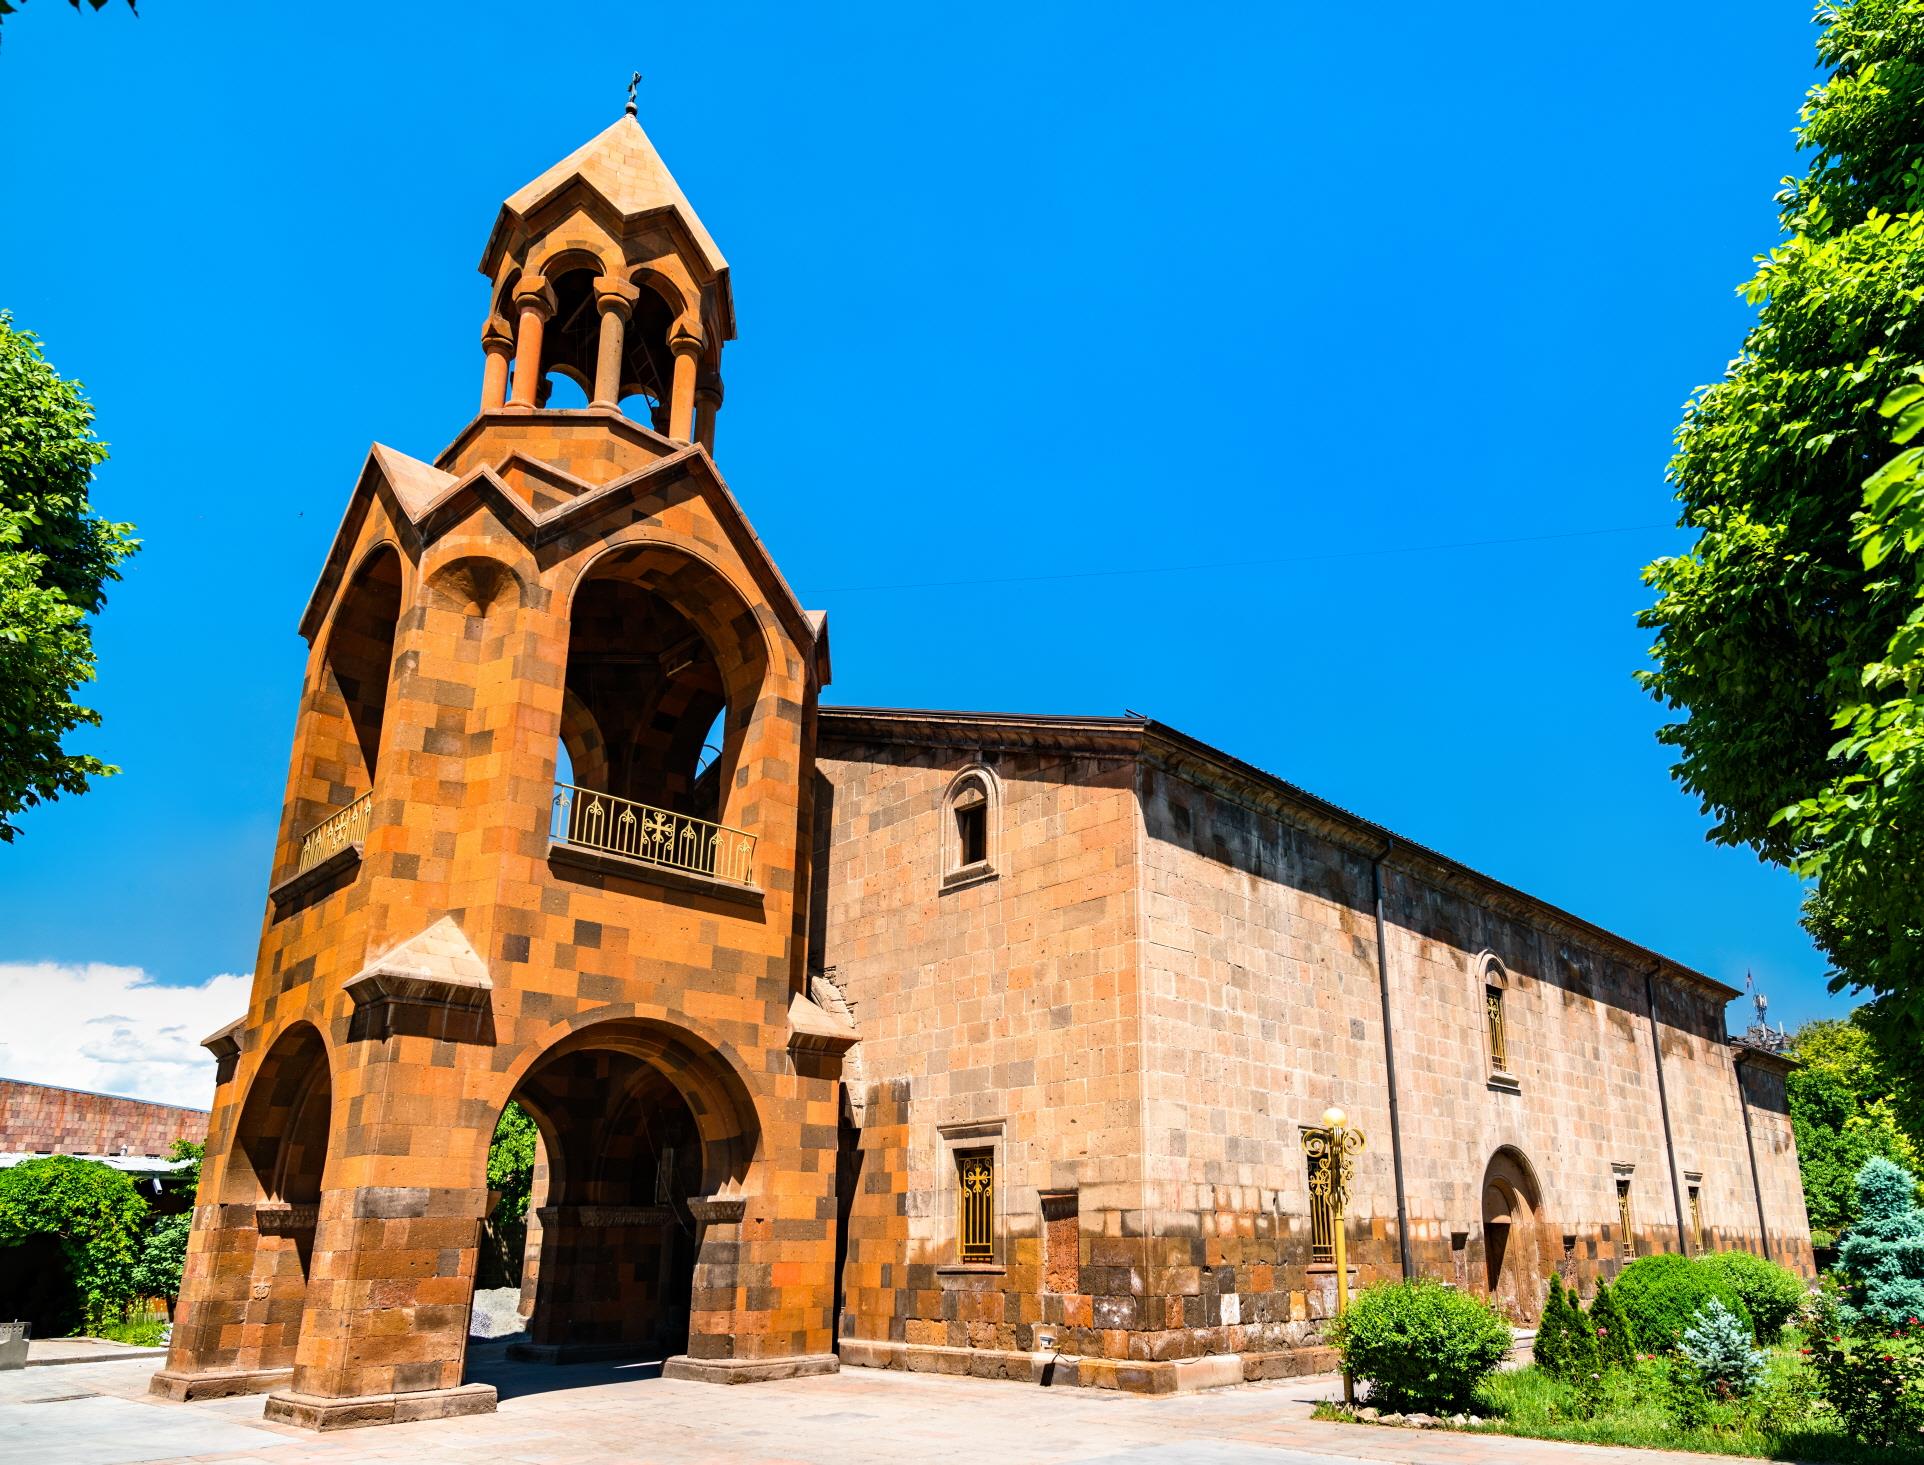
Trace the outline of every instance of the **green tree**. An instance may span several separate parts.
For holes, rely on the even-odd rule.
[[[1867,1159],[1880,1155],[1907,1166],[1920,1163],[1918,1137],[1903,1121],[1916,1111],[1913,1088],[1907,1075],[1887,1056],[1883,1033],[1864,1026],[1855,1013],[1850,1020],[1816,1020],[1797,1030],[1792,1051],[1800,1063],[1788,1080],[1788,1097],[1806,1203],[1813,1229],[1833,1235],[1849,1228],[1856,1214],[1856,1177]]]
[[[0,20],[16,12],[26,0],[0,0]],[[96,12],[108,4],[110,0],[87,0],[87,4]],[[81,10],[81,0],[67,0],[71,7],[77,11]],[[137,15],[136,0],[127,0],[128,10]]]
[[[11,842],[19,831],[14,817],[36,804],[87,790],[89,779],[119,771],[94,757],[67,751],[62,740],[77,727],[99,725],[98,713],[73,701],[75,692],[94,675],[95,657],[88,617],[102,609],[106,582],[119,578],[119,566],[136,548],[129,525],[108,522],[94,514],[89,495],[94,469],[108,454],[92,430],[93,410],[75,383],[62,379],[44,358],[36,336],[14,328],[9,313],[0,310],[0,841]]]
[[[1858,1177],[1858,1223],[1839,1246],[1839,1265],[1851,1284],[1846,1312],[1853,1320],[1886,1330],[1907,1329],[1924,1316],[1924,1210],[1918,1206],[1916,1180],[1911,1172],[1881,1157],[1868,1160]]]
[[[21,1163],[0,1173],[0,1247],[18,1245],[38,1236],[56,1237],[83,1298],[89,1324],[99,1324],[135,1295],[135,1271],[147,1206],[126,1174],[95,1162],[57,1155]]]
[[[135,1295],[145,1298],[165,1298],[170,1304],[179,1297],[193,1219],[191,1213],[184,1212],[156,1218],[141,1241],[139,1255],[133,1271],[132,1286]]]
[[[1714,818],[1712,839],[1747,846],[1816,880],[1805,921],[1831,961],[1834,990],[1857,985],[1882,996],[1876,1017],[1915,1042],[1924,1032],[1924,946],[1917,926],[1924,861],[1870,863],[1869,846],[1910,793],[1852,781],[1886,776],[1889,732],[1861,727],[1867,686],[1884,699],[1894,685],[1877,677],[1914,606],[1920,546],[1899,544],[1870,564],[1860,524],[1868,479],[1890,455],[1890,426],[1879,410],[1924,359],[1924,140],[1915,121],[1924,105],[1924,0],[1841,0],[1817,8],[1824,81],[1808,94],[1797,133],[1811,165],[1779,194],[1783,238],[1744,288],[1758,318],[1723,380],[1700,390],[1687,405],[1668,473],[1696,542],[1688,554],[1656,561],[1644,573],[1659,595],[1640,623],[1656,632],[1653,669],[1640,674],[1651,694],[1686,716],[1659,734],[1680,755],[1673,772]],[[1879,849],[1901,847],[1901,831]]]
[[[1633,1327],[1619,1306],[1607,1284],[1600,1283],[1589,1311],[1589,1321],[1597,1343],[1599,1358],[1604,1367],[1630,1369],[1637,1363],[1637,1346]]]
[[[502,1193],[494,1214],[500,1221],[524,1218],[531,1196],[538,1134],[533,1120],[519,1104],[510,1100],[501,1113],[490,1147],[488,1161],[488,1186]]]

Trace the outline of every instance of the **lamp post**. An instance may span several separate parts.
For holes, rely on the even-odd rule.
[[[1355,1155],[1366,1146],[1363,1131],[1348,1126],[1346,1112],[1333,1105],[1322,1116],[1323,1126],[1305,1131],[1302,1146],[1312,1162],[1309,1182],[1313,1201],[1321,1201],[1330,1220],[1332,1249],[1336,1276],[1336,1310],[1339,1317],[1347,1311],[1349,1293],[1346,1256],[1345,1212]],[[1346,1367],[1343,1374],[1345,1402],[1353,1402],[1353,1382]]]

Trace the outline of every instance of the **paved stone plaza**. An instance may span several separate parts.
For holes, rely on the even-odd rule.
[[[469,1376],[495,1384],[501,1397],[498,1413],[320,1435],[264,1421],[258,1395],[178,1405],[148,1396],[152,1359],[28,1369],[0,1376],[0,1456],[13,1465],[115,1465],[176,1460],[291,1462],[408,1461],[545,1462],[807,1462],[821,1465],[982,1460],[1002,1465],[1306,1465],[1335,1460],[1480,1465],[1674,1465],[1707,1457],[1314,1422],[1313,1400],[1335,1392],[1334,1378],[1289,1380],[1157,1399],[1088,1389],[1049,1390],[967,1379],[855,1368],[830,1376],[730,1388],[659,1378],[657,1364],[511,1365],[499,1360],[500,1349],[477,1348]]]

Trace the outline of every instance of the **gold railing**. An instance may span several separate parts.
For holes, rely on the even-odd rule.
[[[372,797],[371,790],[316,825],[303,836],[296,873],[303,873],[350,845],[364,841],[371,823]]]
[[[550,830],[553,841],[614,854],[662,867],[694,873],[735,884],[752,885],[756,837],[736,829],[565,783],[556,783]]]
[[[960,1259],[964,1262],[989,1262],[994,1260],[994,1171],[992,1158],[987,1153],[958,1156],[958,1174],[960,1221]]]
[[[1486,1013],[1492,1070],[1498,1073],[1507,1073],[1507,1037],[1501,988],[1486,988]]]
[[[1311,1230],[1311,1264],[1328,1264],[1334,1261],[1334,1209],[1327,1166],[1315,1156],[1308,1159]]]

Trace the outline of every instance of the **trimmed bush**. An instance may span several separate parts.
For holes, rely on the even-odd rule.
[[[1468,1408],[1477,1386],[1495,1370],[1513,1342],[1509,1325],[1488,1303],[1426,1279],[1374,1284],[1356,1297],[1345,1315],[1334,1322],[1329,1333],[1349,1373],[1368,1384],[1371,1404],[1399,1411],[1454,1412]]]
[[[1747,1252],[1735,1251],[1699,1257],[1697,1263],[1722,1279],[1738,1294],[1750,1315],[1758,1343],[1772,1343],[1808,1300],[1808,1289],[1802,1279],[1783,1266]]]
[[[1635,1260],[1621,1272],[1612,1287],[1616,1303],[1627,1320],[1639,1347],[1653,1353],[1674,1353],[1682,1337],[1701,1310],[1713,1300],[1719,1300],[1749,1328],[1755,1329],[1749,1311],[1737,1291],[1718,1273],[1690,1259],[1672,1254],[1659,1254]]]
[[[1637,1361],[1637,1344],[1634,1329],[1608,1286],[1600,1283],[1588,1314],[1592,1332],[1596,1338],[1600,1360],[1605,1368],[1633,1369]]]

